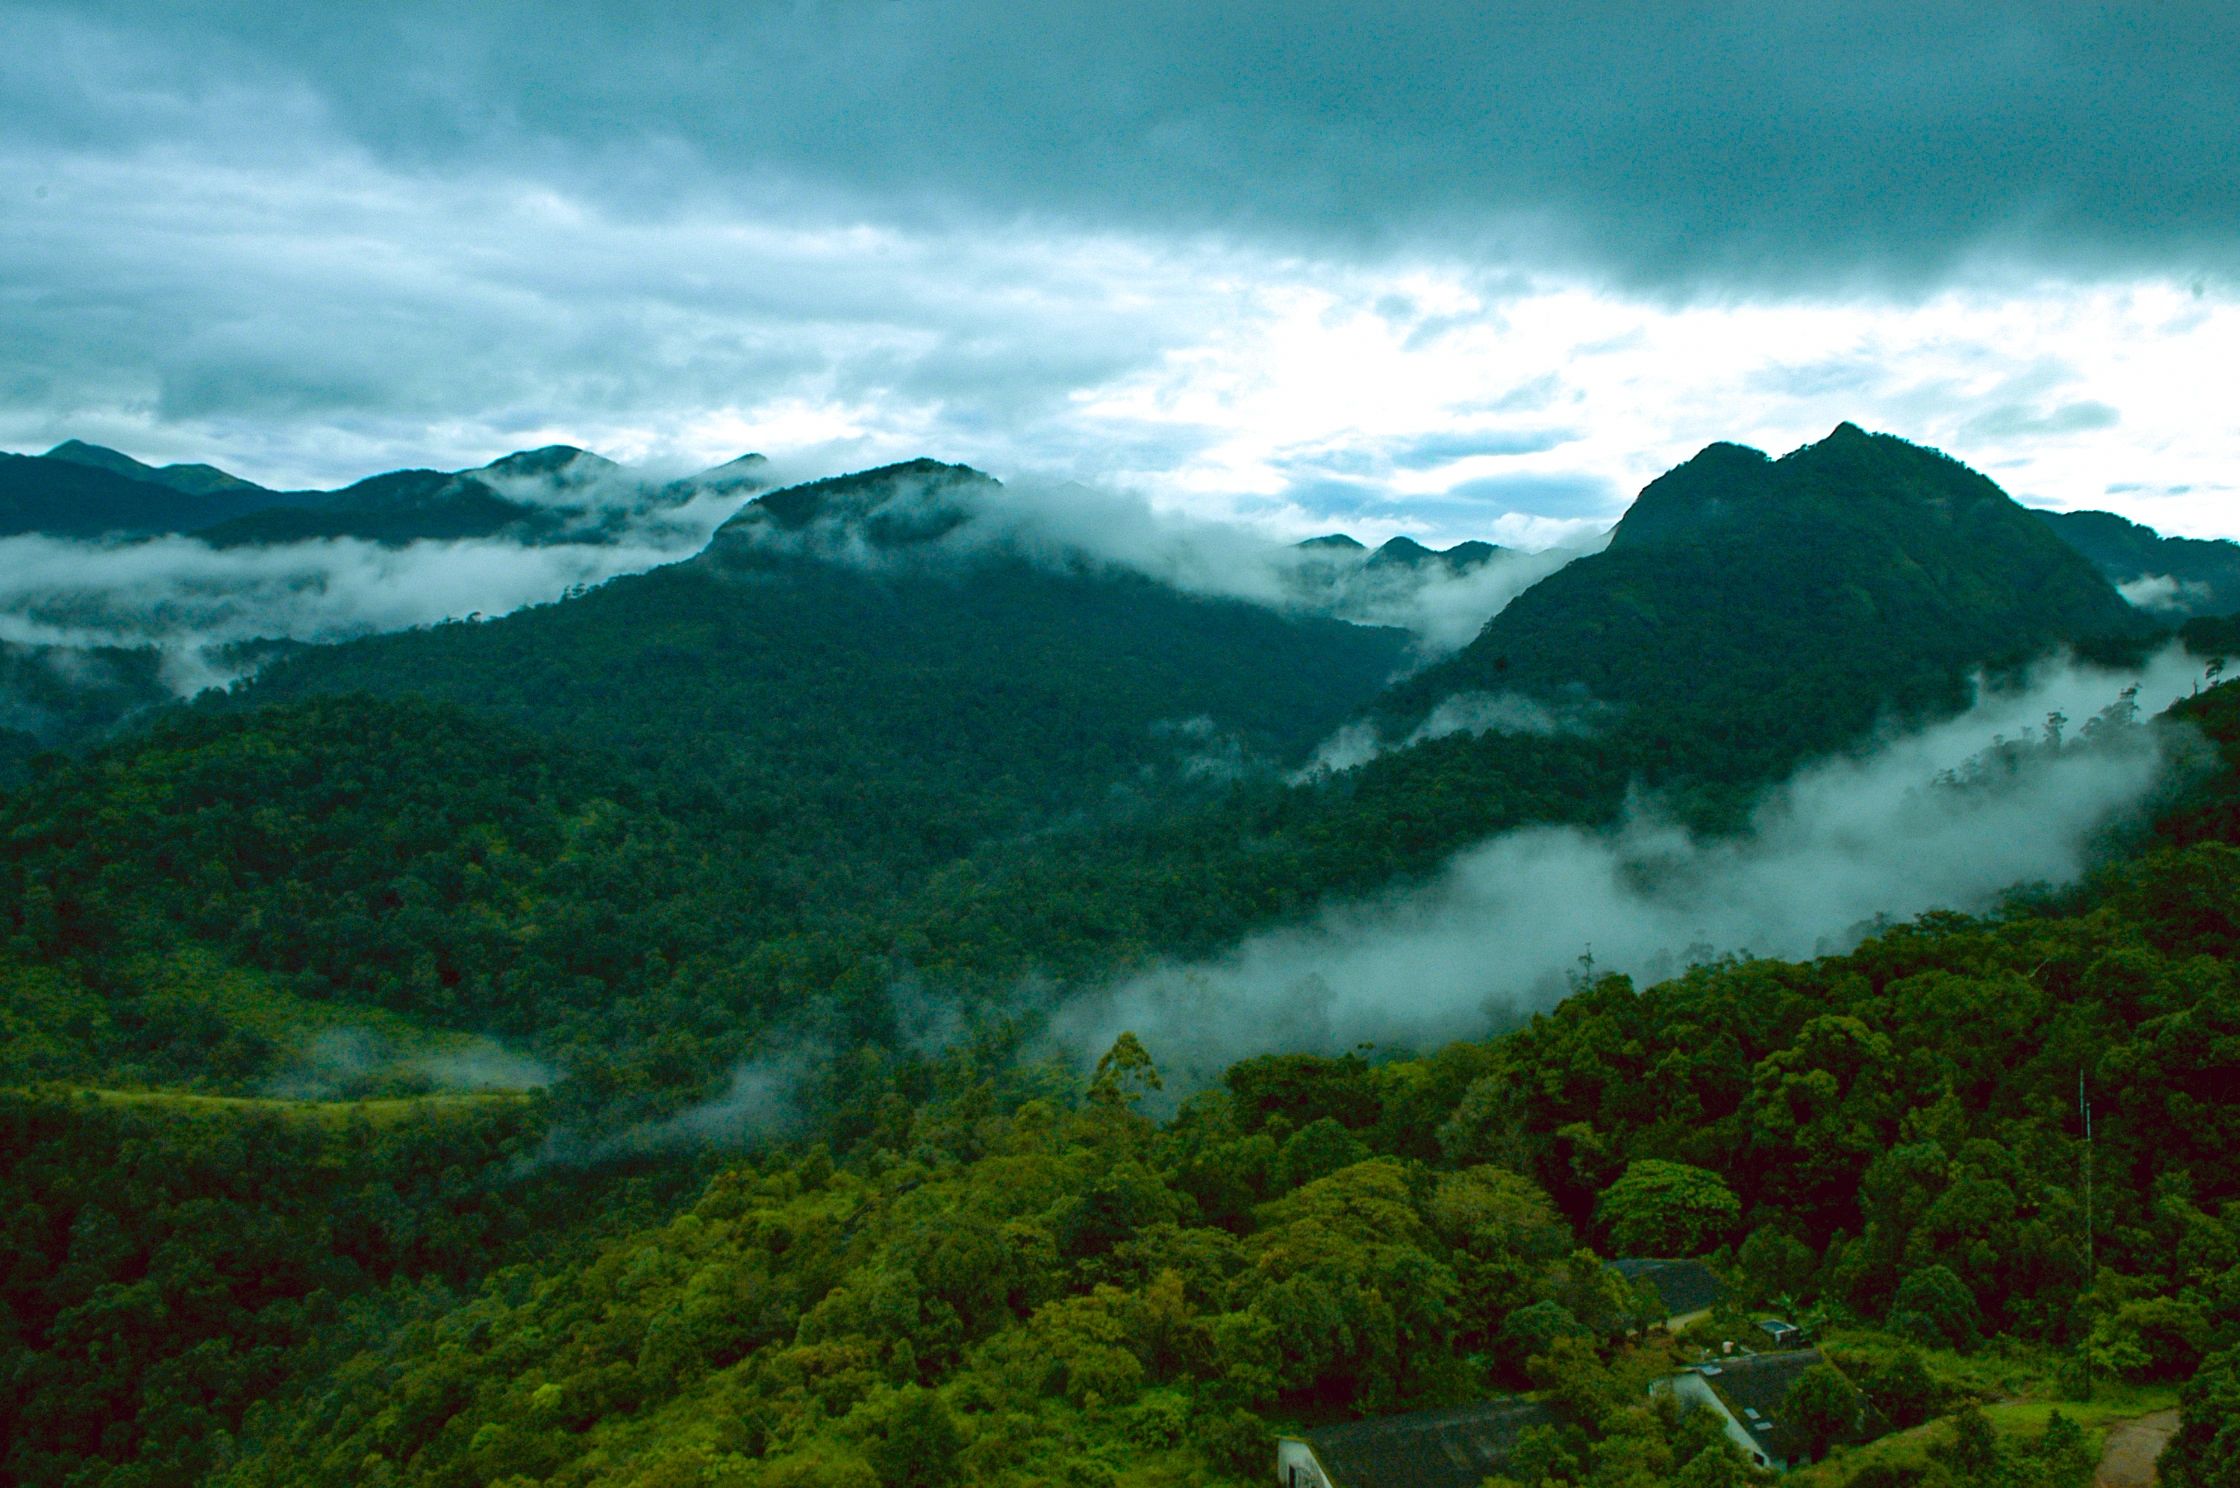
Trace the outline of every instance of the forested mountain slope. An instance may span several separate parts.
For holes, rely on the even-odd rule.
[[[199,463],[151,467],[118,451],[71,440],[39,456],[0,455],[0,536],[34,532],[66,537],[192,535],[219,547],[257,546],[330,539],[355,539],[388,545],[498,538],[529,544],[613,541],[630,522],[705,494],[742,494],[765,485],[761,457],[751,455],[679,480],[650,480],[588,451],[562,445],[522,451],[466,471],[402,470],[376,475],[334,491],[275,491]]]
[[[1122,1040],[1086,1085],[956,1052],[912,1087],[840,1086],[822,1146],[734,1167],[685,1214],[610,1243],[595,1261],[495,1278],[474,1301],[360,1355],[245,1433],[226,1483],[391,1482],[1038,1484],[1083,1476],[1146,1484],[1256,1481],[1278,1428],[1535,1388],[1557,1416],[1510,1477],[1532,1485],[1741,1485],[1750,1477],[1717,1434],[1650,1410],[1642,1383],[1681,1356],[1638,1328],[1645,1305],[1599,1266],[1601,1254],[1709,1254],[1738,1298],[1700,1336],[1733,1338],[1766,1308],[1811,1323],[1842,1370],[1813,1428],[1821,1445],[1959,1410],[1936,1477],[1856,1481],[2073,1485],[2089,1477],[2089,1442],[2070,1428],[1995,1430],[1968,1409],[1997,1395],[2081,1413],[2083,1360],[2108,1390],[2153,1403],[2190,1378],[2170,1482],[2222,1484],[2237,1459],[2225,1403],[2240,1365],[2240,1131],[2231,1130],[2240,1009],[2229,961],[2240,944],[2240,851],[2230,841],[2240,706],[2224,687],[2184,711],[2225,748],[2225,771],[2166,823],[2157,843],[2064,904],[1987,921],[1936,915],[1815,963],[1727,962],[1650,989],[1602,978],[1515,1034],[1383,1064],[1302,1055],[1253,1059],[1158,1123],[1138,1114],[1158,1053]],[[2089,1271],[2077,1094],[2081,1075],[2097,1116]]]
[[[1462,846],[1523,823],[1605,824],[1645,778],[1676,799],[1740,800],[1801,754],[1851,743],[1881,714],[1935,710],[1959,670],[2131,615],[2075,555],[2015,536],[1998,493],[1926,451],[1841,431],[1800,474],[1731,448],[1677,471],[1595,590],[1665,657],[1725,658],[1755,678],[1739,639],[1825,635],[1804,570],[1856,579],[1846,672],[1768,693],[1614,662],[1603,707],[1576,730],[1455,732],[1295,782],[1270,767],[1376,697],[1401,637],[1179,592],[974,533],[977,472],[925,462],[775,493],[747,507],[699,559],[513,616],[306,653],[241,692],[38,771],[0,811],[0,1187],[14,1259],[0,1274],[0,1432],[25,1483],[846,1484],[1249,1481],[1266,1473],[1271,1430],[1536,1386],[1558,1417],[1517,1482],[1602,1488],[1746,1481],[1713,1434],[1646,1410],[1645,1382],[1675,1359],[1599,1255],[1710,1253],[1750,1303],[1804,1314],[1885,1421],[1943,1412],[1992,1393],[2070,1400],[2077,1357],[2144,1400],[2194,1377],[2172,1481],[2219,1482],[2219,1403],[2240,1388],[2239,1092],[2240,690],[2217,687],[2178,711],[2222,753],[2149,845],[2083,887],[1983,921],[1936,915],[1810,964],[1730,959],[1648,990],[1584,974],[1560,1008],[1441,1051],[1254,1058],[1154,1121],[1157,1049],[1121,1042],[1092,1080],[1021,1054],[1052,1001],[1157,956],[1207,954],[1252,929],[1430,871]],[[416,1053],[472,1033],[544,1061],[545,1097],[420,1096],[452,1077]],[[1994,1442],[1953,1483],[2068,1482],[2079,1444],[2055,1431]],[[2081,1070],[2101,1121],[2089,1271],[2071,1115]],[[1732,614],[1696,592],[1730,528],[1760,535]],[[715,1159],[695,1144],[721,1121],[761,1123],[759,1153]],[[1488,688],[1461,664],[1389,706]],[[2010,749],[2091,752],[2109,737],[2082,727]],[[257,1100],[308,1081],[372,1102]],[[338,1066],[330,1040],[415,1055]],[[1542,678],[1575,642],[1540,624]]]
[[[183,490],[172,485],[118,473],[112,469],[63,458],[0,454],[0,537],[34,532],[66,537],[133,536],[190,531],[270,505],[281,498],[255,487],[220,487],[205,491]]]
[[[64,965],[64,999],[143,1008],[77,1040],[87,1054],[180,1079],[201,1047],[231,1051],[201,1068],[224,1082],[269,1078],[293,1053],[148,970],[190,948],[228,969],[223,984],[531,1041],[591,1104],[674,1103],[705,1087],[777,1022],[806,1019],[851,1040],[891,1033],[890,987],[924,985],[962,1007],[999,1006],[1034,977],[1102,978],[1158,954],[1204,955],[1257,927],[1433,870],[1459,848],[1521,824],[1607,822],[1645,778],[1682,814],[1731,820],[1771,770],[1829,734],[1760,711],[1760,756],[1672,751],[1685,701],[1616,714],[1583,733],[1456,733],[1393,752],[1346,774],[1291,785],[1256,759],[1290,758],[1373,692],[1401,651],[1394,634],[1183,595],[1139,577],[954,540],[985,477],[926,462],[775,493],[749,505],[701,558],[490,623],[456,625],[299,654],[216,709],[52,773],[10,799],[9,873],[58,907],[22,910],[24,963]],[[1844,696],[1862,720],[1904,705],[1869,670]],[[353,692],[450,698],[467,712],[330,698]],[[1995,581],[1954,569],[1947,587],[1977,593]]]
[[[190,494],[225,492],[243,492],[248,500],[264,489],[227,472],[204,463],[176,463],[157,468],[110,448],[70,438],[46,451],[43,458],[72,462]]]
[[[2056,512],[2040,510],[2035,514],[2143,608],[2166,615],[2199,617],[2224,616],[2240,610],[2240,545],[2231,541],[2164,537],[2151,528],[2112,513],[2093,511]]]
[[[1053,565],[998,548],[960,552],[939,543],[985,476],[925,461],[772,494],[750,503],[698,558],[499,620],[372,639],[297,656],[240,691],[238,705],[344,691],[437,696],[506,718],[542,736],[604,748],[675,787],[697,809],[755,828],[774,854],[835,855],[903,871],[954,857],[988,840],[1092,812],[1189,773],[1217,776],[1253,753],[1292,758],[1378,689],[1404,654],[1401,634],[1188,595],[1132,574]]]
[[[300,502],[274,506],[197,530],[197,537],[225,548],[347,537],[394,546],[412,542],[498,539],[530,545],[614,540],[631,523],[705,493],[743,493],[764,485],[752,456],[677,482],[651,482],[596,454],[570,446],[551,446],[515,453],[468,471],[405,470],[378,475],[331,493],[314,493]]]
[[[1983,476],[1938,453],[1845,424],[1824,440],[1776,460],[1737,445],[1717,444],[1650,484],[1620,522],[1605,551],[1579,560],[1522,594],[1457,656],[1410,679],[1380,706],[1391,719],[1415,720],[1454,692],[1524,692],[1554,703],[1590,701],[1622,710],[1620,726],[1641,738],[1652,776],[1714,767],[1733,778],[1769,778],[1805,756],[1847,744],[1882,719],[1957,708],[1970,671],[2031,658],[2057,646],[2136,636],[2151,628],[2081,556]]]
[[[134,742],[56,767],[28,789],[0,800],[6,845],[0,868],[10,910],[6,953],[19,980],[35,965],[57,979],[11,1035],[7,1061],[13,1078],[112,1078],[121,1066],[147,1080],[228,1088],[272,1077],[288,1051],[231,1025],[221,995],[180,974],[195,952],[254,975],[234,996],[264,993],[496,1033],[535,1031],[563,1046],[576,1013],[599,1014],[594,1040],[626,1037],[637,965],[650,958],[686,959],[676,921],[682,866],[657,817],[634,807],[629,788],[507,730],[431,704],[326,700],[250,716],[179,719]],[[740,916],[760,912],[749,867],[726,877]]]

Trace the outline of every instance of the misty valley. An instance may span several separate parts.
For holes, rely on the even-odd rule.
[[[2240,687],[2240,543],[2170,537],[2111,513],[2028,508],[1960,459],[1849,423],[1785,455],[1717,442],[1648,483],[1614,523],[1535,545],[1279,537],[1098,485],[1009,479],[928,458],[835,474],[751,456],[680,476],[547,445],[463,471],[401,470],[328,491],[266,489],[204,463],[156,466],[77,439],[0,464],[0,1481],[44,1488],[1011,1485],[1602,1488],[2085,1486],[2151,1429],[2164,1484],[2240,1484]]]

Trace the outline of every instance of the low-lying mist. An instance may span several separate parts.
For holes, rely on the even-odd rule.
[[[385,545],[358,539],[329,539],[264,546],[214,547],[187,536],[110,543],[27,535],[0,539],[0,641],[64,654],[104,647],[151,647],[162,654],[164,681],[182,695],[231,680],[238,670],[217,653],[241,642],[263,639],[327,642],[479,615],[492,616],[560,598],[570,590],[689,557],[745,498],[718,493],[648,513],[609,541],[532,545],[501,538]]]
[[[684,499],[655,500],[642,476],[585,456],[575,464],[532,475],[479,473],[485,483],[527,506],[571,512],[582,519],[583,540],[528,542],[515,535],[397,545],[352,538],[216,547],[189,536],[100,541],[29,535],[0,539],[0,641],[42,656],[59,679],[103,647],[154,652],[162,685],[181,697],[234,680],[253,666],[252,641],[331,642],[476,616],[493,617],[693,555],[750,497],[746,485],[715,478]],[[965,558],[1003,552],[1058,569],[1101,568],[1136,574],[1186,592],[1408,630],[1425,657],[1460,647],[1517,594],[1588,548],[1500,554],[1474,567],[1367,565],[1363,552],[1302,547],[1265,529],[1160,509],[1139,495],[1029,479],[1012,484],[899,482],[881,510],[891,514],[940,508],[946,518],[931,551]],[[844,516],[803,529],[732,529],[744,539],[869,568],[897,560]]]
[[[1440,701],[1413,730],[1398,742],[1388,742],[1372,719],[1358,719],[1341,726],[1318,746],[1306,765],[1291,777],[1295,783],[1356,768],[1385,753],[1456,734],[1506,733],[1545,736],[1592,734],[1603,711],[1586,701],[1552,704],[1522,693],[1458,692]]]
[[[1882,919],[1906,919],[1935,908],[1982,912],[2020,884],[2068,884],[2083,875],[2114,830],[2137,816],[2166,774],[2170,731],[2114,723],[2134,685],[2138,709],[2152,713],[2196,686],[2199,666],[2173,649],[2133,674],[2048,663],[2021,685],[1982,693],[1972,710],[1948,722],[1886,741],[1863,756],[1810,765],[1766,798],[1744,835],[1704,840],[1673,826],[1645,801],[1612,829],[1529,828],[1466,849],[1424,886],[1329,909],[1310,923],[1256,935],[1210,962],[1163,965],[1074,1001],[1053,1019],[1060,1044],[1089,1059],[1131,1029],[1184,1085],[1210,1079],[1234,1059],[1277,1050],[1341,1051],[1362,1042],[1419,1047],[1480,1035],[1561,999],[1585,956],[1598,972],[1626,973],[1644,985],[1723,954],[1800,958],[1848,950]],[[2048,744],[2049,714],[2066,720],[2059,745]]]
[[[431,1046],[415,1041],[402,1041],[377,1028],[342,1026],[322,1030],[307,1041],[294,1060],[268,1083],[268,1094],[289,1099],[347,1099],[366,1087],[381,1088],[402,1081],[438,1093],[524,1092],[550,1086],[559,1076],[549,1064],[488,1037],[455,1037]]]
[[[1413,565],[1370,563],[1367,549],[1302,545],[1263,527],[1158,507],[1139,494],[1031,479],[1003,483],[954,472],[892,480],[862,499],[843,499],[814,519],[800,524],[740,523],[725,535],[763,548],[874,570],[941,559],[1020,558],[1054,570],[1106,569],[1144,577],[1182,592],[1408,630],[1425,657],[1460,648],[1519,593],[1605,540],[1535,552],[1496,550],[1482,562],[1459,567],[1435,559]]]

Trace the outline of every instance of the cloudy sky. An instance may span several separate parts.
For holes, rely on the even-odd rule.
[[[328,484],[399,464],[465,465],[552,440],[680,466],[758,449],[808,471],[918,454],[1145,491],[1161,502],[1288,527],[1532,540],[1612,517],[1644,480],[1718,437],[1786,451],[1847,418],[1949,450],[2036,504],[2110,507],[2174,532],[2240,536],[2240,429],[2231,395],[2240,331],[2240,6],[2213,4],[1263,4],[841,0],[708,5],[105,3],[0,8],[0,448],[88,437],[154,460],[209,459],[271,484]]]

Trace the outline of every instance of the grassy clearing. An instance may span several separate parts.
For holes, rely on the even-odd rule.
[[[360,1119],[375,1127],[389,1126],[405,1120],[485,1109],[493,1102],[520,1103],[532,1098],[522,1092],[478,1092],[335,1101],[214,1095],[167,1090],[137,1090],[73,1087],[67,1093],[74,1098],[154,1110],[171,1116],[212,1117],[270,1116],[340,1128]]]
[[[2098,1455],[2113,1425],[2176,1406],[2176,1387],[2105,1381],[2096,1384],[2091,1401],[2064,1397],[2059,1381],[2062,1358],[2043,1350],[2012,1347],[1968,1355],[1942,1351],[1918,1351],[1931,1375],[1948,1388],[1981,1400],[1985,1417],[2003,1441],[2035,1442],[2056,1410],[2083,1429],[2089,1451]],[[1863,1445],[1838,1449],[1827,1461],[1791,1472],[1785,1481],[1800,1488],[1839,1488],[1868,1467],[1920,1468],[1955,1434],[1949,1416]],[[1831,1355],[1856,1377],[1884,1357],[1905,1347],[1902,1341],[1878,1332],[1832,1334],[1826,1345]]]

